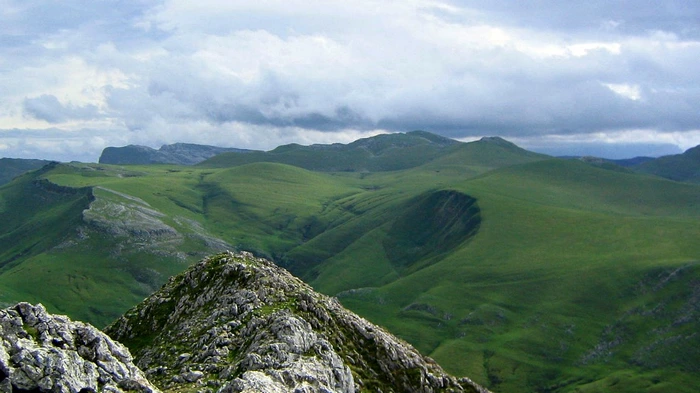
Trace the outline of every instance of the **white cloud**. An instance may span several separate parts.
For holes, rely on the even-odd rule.
[[[615,93],[621,96],[629,99],[635,101],[642,99],[640,87],[638,85],[620,84],[604,83],[603,85],[605,86]]]

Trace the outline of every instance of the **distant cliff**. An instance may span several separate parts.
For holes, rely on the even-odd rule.
[[[182,143],[176,143],[169,145],[164,145],[158,150],[149,147],[136,145],[130,145],[122,147],[108,147],[104,149],[99,159],[99,163],[106,164],[127,165],[131,164],[136,165],[159,164],[192,165],[199,163],[221,153],[233,152],[240,153],[250,152],[250,150],[231,148],[225,148],[212,146]]]

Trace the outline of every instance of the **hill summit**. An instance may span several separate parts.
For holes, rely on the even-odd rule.
[[[673,180],[700,183],[700,145],[686,150],[683,154],[664,156],[641,164],[633,168],[639,172],[651,174],[667,178]]]
[[[424,164],[451,152],[460,142],[424,131],[414,131],[405,133],[382,134],[357,140],[348,144],[317,144],[306,146],[295,144],[284,145],[267,152],[256,151],[249,154],[226,153],[215,156],[201,163],[204,167],[228,167],[260,162],[273,162],[291,165],[314,171],[329,172],[371,172],[392,171],[416,167]]]
[[[434,361],[421,355],[411,346],[342,307],[337,300],[315,292],[307,285],[271,262],[245,253],[238,254],[224,253],[204,260],[172,279],[161,289],[107,328],[108,334],[130,347],[139,365],[154,383],[167,391],[207,387],[220,392],[338,392],[349,393],[359,391],[426,392],[488,392],[467,378],[458,379],[445,373]]]

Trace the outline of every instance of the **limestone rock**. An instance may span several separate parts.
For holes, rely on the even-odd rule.
[[[113,341],[107,336],[92,326],[79,322],[74,322],[64,316],[48,314],[43,306],[21,303],[0,311],[0,392],[25,391],[52,392],[60,393],[113,392],[135,391],[145,393],[155,393],[159,390],[148,382],[141,371],[134,365],[129,351],[122,345]]]
[[[421,355],[410,345],[342,307],[336,299],[319,294],[283,269],[270,262],[247,253],[237,254],[225,253],[205,260],[172,279],[161,289],[107,328],[108,334],[131,347],[138,364],[154,382],[164,389],[188,388],[229,393],[247,392],[352,393],[361,391],[384,392],[488,392],[468,379],[458,379],[445,373],[434,361]]]

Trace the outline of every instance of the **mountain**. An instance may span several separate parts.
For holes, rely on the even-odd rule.
[[[639,173],[651,174],[676,181],[684,181],[696,183],[700,183],[700,145],[686,151],[682,154],[663,156],[657,158],[649,157],[637,157],[626,159],[609,159],[594,157],[560,157],[560,158],[581,160],[590,164],[596,166],[606,169],[624,171],[625,169]]]
[[[324,294],[337,297],[343,306],[382,326],[436,360],[451,375],[468,376],[493,391],[619,392],[671,390],[692,393],[697,382],[699,312],[697,299],[700,253],[700,185],[596,166],[581,161],[557,159],[529,152],[497,137],[468,143],[446,142],[440,148],[429,134],[362,139],[361,147],[335,146],[337,150],[374,151],[377,158],[389,152],[402,164],[391,168],[370,160],[350,160],[358,171],[329,172],[325,169],[348,167],[334,163],[330,145],[317,146],[318,154],[304,153],[316,171],[277,162],[236,163],[232,166],[116,166],[100,164],[57,164],[26,174],[0,188],[0,214],[3,246],[0,259],[0,302],[41,301],[49,310],[104,326],[157,290],[167,279],[207,255],[224,250],[245,250],[274,261]],[[428,159],[418,153],[423,144],[432,155]]]
[[[169,281],[166,285],[107,328],[108,333],[131,348],[140,367],[162,388],[169,391],[189,390],[204,386],[224,392],[281,392],[285,391],[322,392],[390,391],[401,392],[488,392],[466,378],[458,379],[447,374],[433,361],[422,356],[408,344],[343,308],[336,300],[314,292],[310,287],[272,263],[247,253],[237,254],[225,253],[206,259]]]
[[[655,157],[638,156],[638,157],[629,158],[625,159],[616,159],[608,160],[618,165],[624,167],[631,167],[639,165],[649,161],[655,160]]]
[[[25,159],[0,158],[0,186],[9,182],[14,178],[28,171],[37,169],[50,163],[50,161],[43,160]]]
[[[122,147],[108,147],[104,149],[99,159],[99,163],[121,165],[171,164],[178,165],[193,165],[219,154],[227,152],[246,153],[250,150],[231,148],[225,148],[203,145],[180,143],[176,143],[169,145],[164,145],[158,150],[149,147],[136,145],[130,145]]]
[[[201,166],[218,168],[236,166],[259,162],[271,162],[287,164],[314,171],[333,172],[368,172],[400,170],[415,167],[426,163],[449,152],[461,143],[453,140],[422,131],[404,133],[385,134],[358,140],[347,145],[341,144],[303,146],[296,144],[285,145],[268,152],[254,152],[244,155],[227,153],[214,157],[201,163]]]
[[[700,145],[686,151],[682,154],[665,156],[633,166],[635,170],[642,173],[652,174],[673,180],[700,183]]]
[[[147,381],[142,371],[133,364],[129,351],[122,345],[113,341],[103,333],[88,324],[72,321],[67,317],[48,314],[43,306],[20,303],[6,309],[0,310],[0,386],[3,392],[119,392],[136,391],[146,393],[159,393],[158,389]]]

